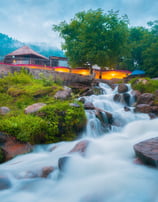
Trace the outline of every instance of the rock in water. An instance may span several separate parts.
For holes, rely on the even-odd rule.
[[[118,92],[120,93],[124,93],[128,91],[128,86],[127,85],[122,83],[123,84],[119,84],[118,87]]]
[[[158,137],[150,139],[149,139],[141,142],[134,145],[134,149],[137,156],[144,164],[150,165],[158,167]]]

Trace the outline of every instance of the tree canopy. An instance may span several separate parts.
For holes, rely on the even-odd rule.
[[[68,58],[69,62],[72,67],[83,66],[87,63],[89,63],[92,65],[96,64],[102,67],[108,66],[109,67],[115,67],[123,56],[127,54],[128,25],[128,20],[127,16],[120,16],[118,11],[114,12],[113,10],[108,11],[108,13],[104,13],[102,9],[98,9],[96,10],[90,10],[77,13],[73,19],[68,23],[64,21],[57,25],[53,25],[53,30],[59,32],[61,36],[64,40],[62,47],[65,53]]]

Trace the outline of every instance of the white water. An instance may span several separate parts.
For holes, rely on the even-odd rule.
[[[133,149],[133,145],[138,142],[149,138],[156,137],[158,132],[158,119],[153,120],[149,120],[148,116],[144,114],[135,114],[131,112],[125,112],[123,109],[123,105],[114,103],[112,98],[117,91],[117,89],[113,91],[107,86],[105,84],[101,84],[101,86],[104,90],[104,95],[85,97],[86,101],[91,101],[97,107],[113,113],[115,119],[122,120],[124,127],[113,127],[109,133],[103,134],[100,123],[93,114],[93,110],[87,112],[88,121],[87,128],[81,139],[85,139],[90,141],[88,147],[84,156],[77,153],[69,154],[71,157],[66,166],[66,170],[61,174],[58,169],[50,174],[48,178],[23,178],[31,171],[36,173],[40,172],[43,167],[48,166],[53,166],[57,167],[59,157],[67,156],[68,153],[79,140],[71,142],[62,142],[55,144],[43,146],[37,146],[33,153],[18,156],[12,160],[0,165],[0,175],[8,176],[13,186],[8,190],[0,191],[0,202],[86,202],[158,202],[158,170],[142,165],[138,165],[134,163],[135,155]],[[58,147],[50,152],[50,148],[56,145]]]

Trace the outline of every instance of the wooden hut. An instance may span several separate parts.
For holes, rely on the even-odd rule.
[[[11,64],[27,64],[44,65],[49,65],[49,59],[42,55],[36,52],[29,47],[28,46],[24,46],[20,48],[5,56],[4,61],[4,63]]]

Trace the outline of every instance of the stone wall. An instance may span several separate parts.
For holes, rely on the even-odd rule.
[[[41,78],[41,74],[42,75],[47,78],[51,78],[56,82],[61,82],[65,85],[73,85],[78,84],[83,85],[90,86],[94,80],[94,76],[85,76],[77,74],[72,73],[58,72],[54,71],[50,69],[51,70],[45,69],[38,69],[30,68],[23,66],[16,66],[0,64],[0,77],[2,77],[8,74],[9,72],[12,73],[20,71],[21,69],[22,68],[26,70],[31,74],[37,79]]]

